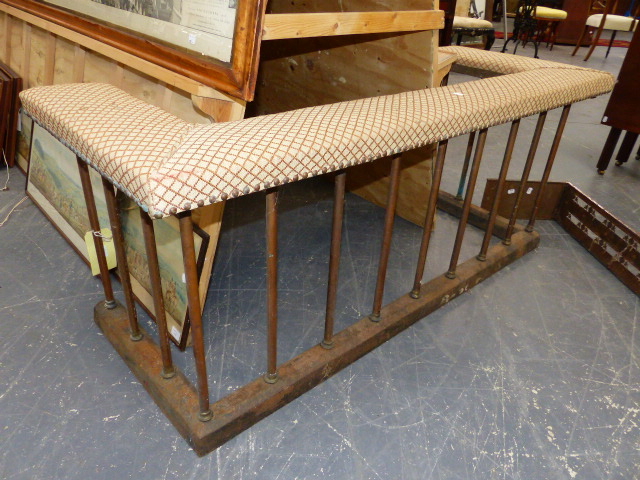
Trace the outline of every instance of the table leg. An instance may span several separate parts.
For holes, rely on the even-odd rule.
[[[603,175],[608,166],[614,151],[619,138],[622,131],[619,129],[612,126],[604,146],[600,157],[596,167],[599,174]]]
[[[639,134],[633,132],[627,131],[624,137],[621,145],[616,157],[616,166],[620,166],[624,163],[626,163],[631,155],[634,146],[639,135]]]

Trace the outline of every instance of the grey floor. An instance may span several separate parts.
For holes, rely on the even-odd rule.
[[[539,248],[207,456],[199,459],[162,415],[92,322],[92,308],[101,298],[99,283],[30,201],[19,206],[0,232],[0,479],[286,479],[319,478],[352,479],[494,479],[640,479],[640,349],[636,329],[640,306],[637,298],[552,221],[538,223],[543,238]],[[205,314],[212,396],[217,398],[262,373],[264,362],[264,255],[261,199],[248,197],[229,204]],[[283,191],[281,227],[281,361],[318,342],[321,335],[331,197],[330,185],[312,180]],[[551,180],[572,182],[633,227],[640,230],[638,185],[640,162],[631,161],[622,168],[612,166],[604,177],[596,175],[595,164],[609,129],[599,124],[607,96],[575,105]],[[349,195],[338,307],[340,327],[370,312],[383,211]],[[420,237],[418,227],[397,220],[386,295],[388,301],[409,290]],[[427,275],[441,274],[447,264],[456,223],[440,214]],[[492,128],[478,185],[497,174],[507,130]],[[0,220],[23,195],[24,177],[14,168],[7,191],[0,192]],[[453,140],[442,185],[454,191],[466,139]],[[519,177],[535,119],[524,120],[510,177]],[[601,47],[587,65],[616,73],[627,50],[615,48],[607,60]],[[538,177],[559,115],[554,111],[547,124],[534,177]],[[552,53],[542,50],[541,58],[584,64],[569,56],[572,47],[557,45]],[[482,236],[471,228],[462,255],[473,256]],[[192,357],[175,353],[178,364],[193,377]],[[518,53],[531,56],[530,46]]]

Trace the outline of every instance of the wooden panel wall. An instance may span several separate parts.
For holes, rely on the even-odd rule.
[[[161,107],[187,121],[201,123],[210,122],[211,118],[195,107],[189,93],[171,87],[161,80],[124,65],[117,60],[84,48],[80,45],[0,11],[0,38],[0,58],[23,77],[25,88],[42,85],[86,81],[108,82],[116,85],[131,94],[150,103]],[[19,165],[26,169],[26,158],[19,158]]]
[[[248,108],[249,115],[258,115],[341,101],[403,92],[432,86],[437,46],[437,32],[365,35],[266,41],[262,43],[261,60],[255,100]],[[398,207],[398,214],[416,223],[423,222],[431,174],[432,149],[428,147],[403,157],[402,187]],[[434,0],[318,0],[311,2],[304,0],[269,0],[268,13],[397,10],[434,9]],[[381,164],[373,168],[351,169],[348,182],[351,190],[380,205],[386,202],[388,168]]]
[[[86,37],[10,7],[0,1],[0,59],[23,77],[24,88],[45,85],[74,82],[104,82],[113,84],[134,96],[162,108],[187,121],[198,123],[237,120],[244,117],[244,102],[227,96],[197,82]],[[224,204],[215,204],[199,210],[196,220],[200,227],[210,235],[210,242],[203,269],[200,293],[204,304],[221,224]],[[21,137],[18,165],[26,172],[27,166],[28,146],[26,137]]]

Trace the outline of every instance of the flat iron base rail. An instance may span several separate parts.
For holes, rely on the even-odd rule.
[[[94,309],[96,323],[157,404],[198,455],[205,455],[275,411],[292,401],[426,316],[537,247],[540,239],[538,232],[526,232],[524,227],[517,224],[509,246],[499,242],[488,250],[485,262],[472,258],[458,265],[454,279],[441,275],[422,285],[420,298],[415,299],[406,294],[381,309],[379,322],[373,322],[368,315],[335,335],[333,348],[327,349],[318,344],[278,367],[279,379],[278,383],[268,384],[261,376],[210,406],[214,416],[207,423],[198,419],[198,393],[190,381],[176,368],[176,375],[169,380],[161,378],[162,360],[160,347],[146,333],[140,342],[131,342],[129,324],[126,309],[119,305],[114,309],[108,310],[101,301]],[[460,211],[459,203],[451,195],[440,193],[439,203],[444,210],[455,215]],[[486,224],[490,212],[472,205],[470,223],[479,225]],[[498,216],[495,232],[498,236],[507,229],[508,219]]]

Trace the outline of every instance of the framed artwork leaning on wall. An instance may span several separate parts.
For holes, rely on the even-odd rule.
[[[89,257],[84,237],[90,228],[75,154],[40,126],[33,123],[27,186],[27,194],[86,263]],[[178,223],[176,218],[171,217],[154,222],[168,330],[171,338],[182,350],[188,343],[189,329],[186,289]],[[117,198],[134,296],[143,308],[153,317],[154,311],[146,255],[141,228],[140,208],[125,195],[119,194]],[[101,228],[108,228],[109,222],[101,178],[98,173],[90,169],[92,185]],[[194,238],[200,274],[210,237],[202,229],[194,226]]]

